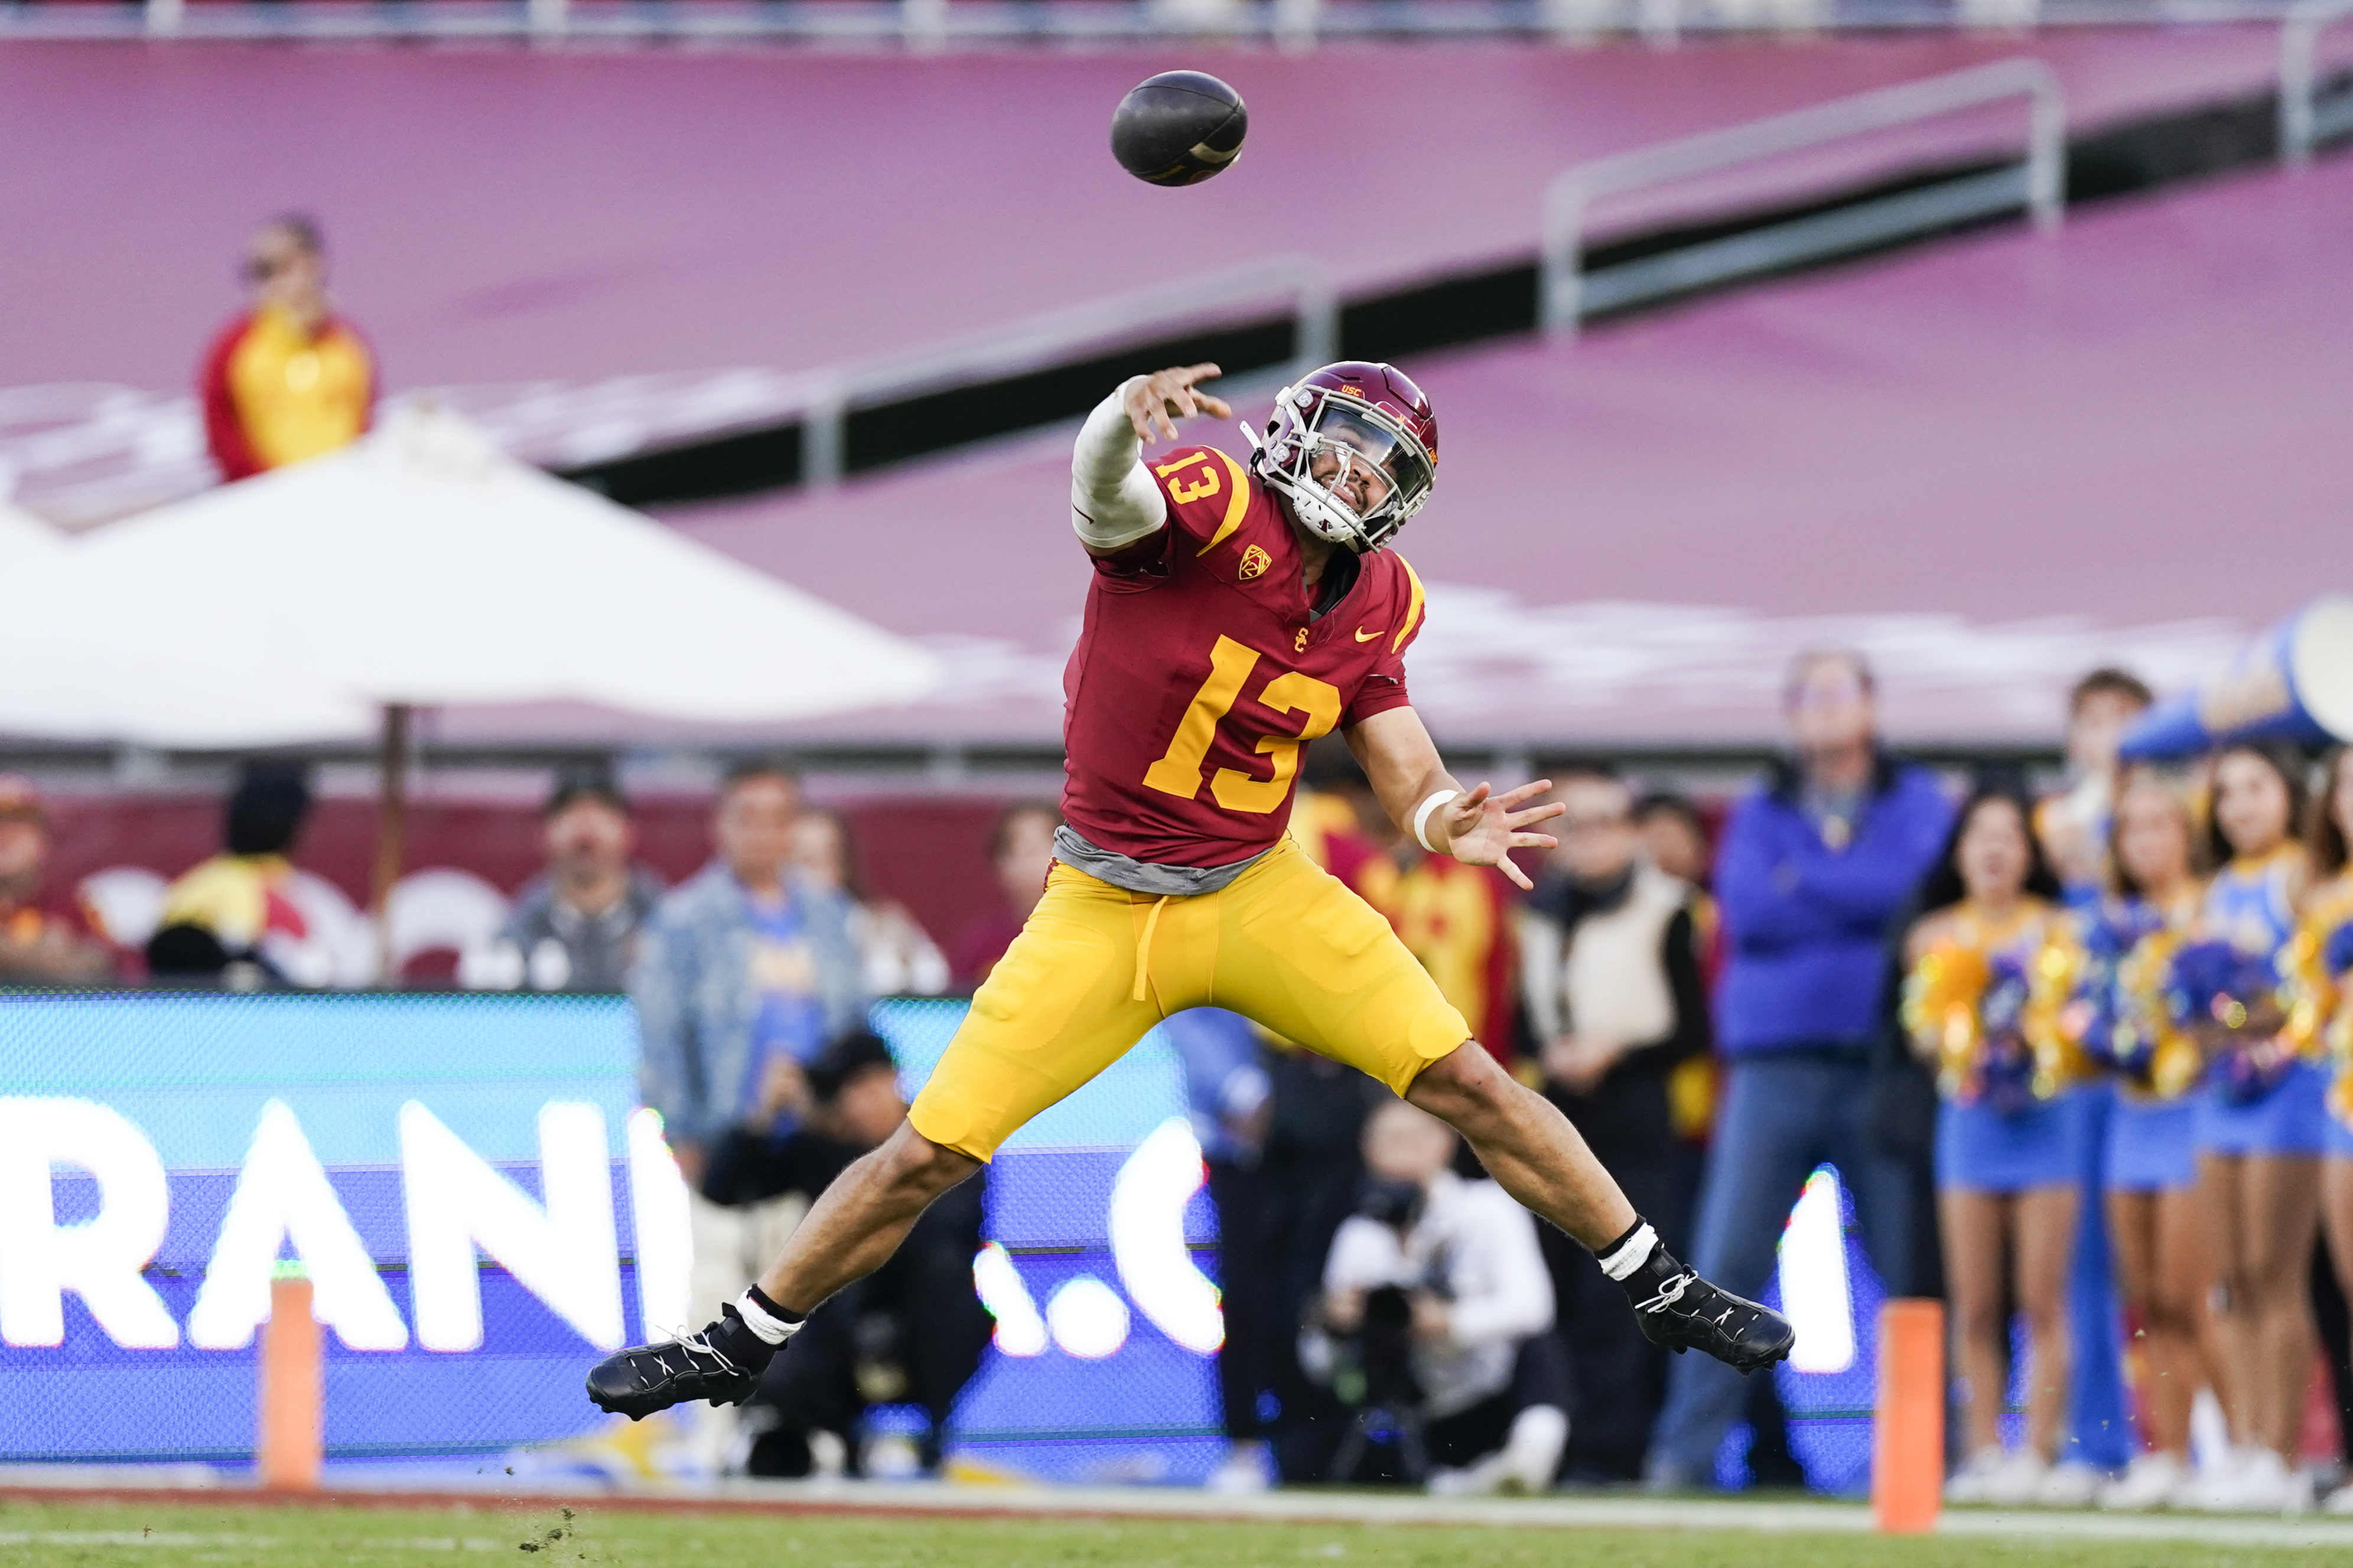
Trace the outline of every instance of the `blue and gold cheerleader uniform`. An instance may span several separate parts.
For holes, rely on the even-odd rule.
[[[2142,900],[2109,900],[2084,918],[2083,953],[2071,1023],[2088,1060],[2109,1072],[2116,1087],[2114,1110],[2107,1121],[2103,1178],[2108,1190],[2149,1192],[2189,1188],[2196,1184],[2197,1089],[2205,1064],[2197,1042],[2170,1016],[2171,960],[2196,924],[2203,890],[2193,887],[2161,908]]]
[[[2198,1121],[2199,1151],[2232,1156],[2317,1155],[2324,1143],[2327,1077],[2313,1056],[2318,1049],[2316,1036],[2288,1061],[2250,1072],[2237,1070],[2239,1064],[2221,1057],[2210,1061]],[[2200,911],[2198,932],[2203,941],[2226,942],[2249,958],[2267,961],[2283,984],[2294,967],[2294,946],[2302,926],[2289,892],[2306,855],[2302,846],[2289,842],[2263,856],[2232,859],[2209,883]]]
[[[2330,1080],[2322,1132],[2324,1155],[2332,1159],[2353,1161],[2353,874],[2347,874],[2313,892],[2293,947],[2289,987],[2289,1033],[2305,1054],[2316,1058]]]
[[[1955,912],[1952,933],[1923,952],[1905,979],[1903,1024],[1916,1045],[1936,1060],[1940,1098],[1936,1163],[1938,1189],[2005,1194],[2077,1183],[2083,1121],[2070,1095],[2085,1076],[2084,1060],[2064,1023],[2084,952],[2064,913],[2039,900],[2029,900],[2014,917],[1996,926],[1966,903]]]

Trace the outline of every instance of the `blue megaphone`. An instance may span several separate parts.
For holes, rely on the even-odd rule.
[[[2230,664],[2191,690],[2159,700],[2126,732],[2120,752],[2126,760],[2160,760],[2193,754],[2221,744],[2242,741],[2320,745],[2353,738],[2353,596],[2333,595],[2315,600],[2257,637]]]

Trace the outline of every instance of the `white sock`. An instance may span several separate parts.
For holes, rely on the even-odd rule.
[[[1621,1244],[1598,1259],[1605,1273],[1610,1279],[1622,1281],[1645,1264],[1658,1245],[1658,1236],[1650,1223],[1644,1222]]]
[[[763,1308],[750,1290],[746,1290],[734,1304],[744,1323],[762,1342],[774,1345],[781,1345],[805,1323],[806,1320],[789,1321],[776,1317]]]

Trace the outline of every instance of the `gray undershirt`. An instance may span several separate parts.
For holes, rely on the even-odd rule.
[[[1222,890],[1266,854],[1266,850],[1228,865],[1205,868],[1164,865],[1141,861],[1098,847],[1064,824],[1055,833],[1056,858],[1093,878],[1129,891],[1154,897],[1188,897]]]

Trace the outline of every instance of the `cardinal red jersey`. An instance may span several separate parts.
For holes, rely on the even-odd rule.
[[[1096,564],[1081,636],[1065,672],[1066,819],[1095,846],[1153,864],[1204,868],[1232,864],[1271,847],[1288,824],[1303,743],[1408,702],[1402,658],[1424,618],[1423,590],[1409,564],[1391,550],[1361,555],[1356,581],[1325,616],[1311,622],[1297,542],[1277,498],[1238,461],[1213,447],[1192,447],[1146,460],[1170,514],[1162,531]]]

